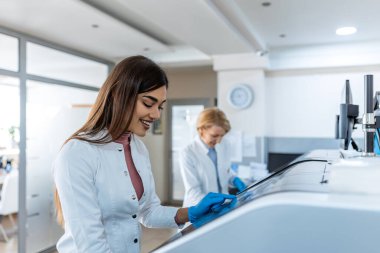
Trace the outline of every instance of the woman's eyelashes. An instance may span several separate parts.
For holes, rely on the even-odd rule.
[[[146,106],[147,108],[151,108],[154,106],[154,102],[153,104],[148,104],[144,102],[143,101],[144,106]],[[161,105],[157,108],[161,111],[164,109],[162,105]]]
[[[146,103],[144,101],[143,103],[147,108],[151,108],[153,105],[154,104],[150,105]]]

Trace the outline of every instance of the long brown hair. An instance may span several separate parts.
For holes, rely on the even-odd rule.
[[[108,143],[121,137],[127,130],[131,122],[137,98],[139,93],[148,92],[164,86],[168,87],[168,80],[164,71],[155,63],[149,59],[143,56],[133,56],[125,59],[116,65],[100,89],[96,100],[84,125],[67,139],[65,143],[72,139],[77,139],[93,143],[102,144]],[[61,205],[57,189],[56,188],[54,196],[58,223],[64,225],[64,220]],[[95,140],[93,137],[105,129],[109,131]]]

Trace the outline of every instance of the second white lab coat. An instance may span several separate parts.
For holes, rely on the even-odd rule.
[[[208,148],[202,141],[198,135],[191,143],[180,152],[180,159],[179,161],[181,173],[185,188],[185,192],[183,206],[188,207],[195,205],[209,192],[218,192],[217,178],[215,166],[214,164],[208,155]],[[228,187],[232,179],[236,176],[230,169],[231,162],[228,147],[224,141],[216,145],[215,149],[217,153],[217,163],[222,193],[228,194]]]
[[[143,182],[144,190],[142,198],[138,200],[128,172],[125,160],[123,145],[113,142],[102,145],[98,145],[78,140],[71,140],[63,146],[54,164],[54,179],[61,200],[65,224],[65,232],[57,244],[57,248],[60,253],[140,253],[141,222],[145,227],[167,227],[178,228],[174,218],[178,209],[173,207],[165,207],[160,205],[160,201],[155,192],[155,186],[148,152],[141,140],[132,135],[131,142],[131,152],[135,166]]]

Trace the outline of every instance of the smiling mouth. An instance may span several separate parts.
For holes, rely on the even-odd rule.
[[[142,120],[140,120],[145,128],[149,129],[151,124],[152,124],[152,121]]]

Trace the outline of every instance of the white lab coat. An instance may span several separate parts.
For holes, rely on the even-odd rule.
[[[183,206],[188,207],[195,205],[209,192],[218,192],[217,177],[214,164],[208,155],[208,148],[202,141],[198,135],[191,143],[180,152],[180,159],[179,161],[181,173],[185,188],[185,192]],[[224,141],[216,145],[215,149],[217,153],[217,162],[218,170],[222,192],[228,194],[228,187],[233,178],[236,176],[230,169],[231,162],[228,147]]]
[[[115,142],[99,145],[77,140],[70,140],[61,150],[54,164],[53,171],[55,183],[61,200],[65,224],[65,232],[56,245],[59,253],[136,253],[140,252],[140,243],[141,231],[140,222],[147,227],[167,227],[178,228],[174,218],[178,209],[173,207],[165,207],[160,205],[160,201],[155,192],[155,186],[152,174],[148,151],[142,141],[132,135],[131,142],[131,152],[135,166],[143,182],[144,190],[142,198],[138,200],[128,172],[125,160],[123,145]]]

